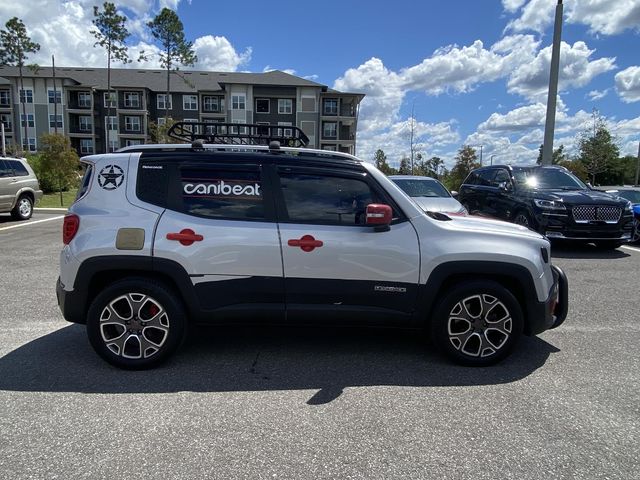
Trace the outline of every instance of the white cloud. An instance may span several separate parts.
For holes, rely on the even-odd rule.
[[[486,121],[481,123],[478,127],[478,132],[520,132],[527,129],[542,126],[544,125],[546,114],[546,105],[539,103],[521,107],[510,111],[505,114],[497,113],[493,113]]]
[[[90,32],[95,28],[92,23],[93,18],[93,5],[103,3],[92,0],[32,0],[28,2],[0,2],[0,18],[8,18],[17,16],[23,20],[32,39],[41,45],[41,50],[29,58],[28,62],[43,65],[51,65],[51,54],[55,55],[56,65],[67,66],[106,67],[106,54],[103,48],[93,46],[96,40]],[[127,27],[132,35],[129,46],[129,56],[134,62],[124,66],[132,68],[159,68],[158,48],[151,43],[151,38],[144,32],[146,24],[159,9],[165,7],[177,9],[182,0],[161,0],[157,1],[139,0],[119,0],[117,4],[118,9],[128,14]],[[251,47],[240,54],[225,37],[207,35],[194,40],[194,48],[198,57],[198,62],[193,68],[209,70],[228,71],[235,71],[251,59]],[[141,63],[136,62],[139,54],[143,50],[150,55],[149,60]],[[114,66],[123,66],[116,62]]]
[[[582,24],[588,26],[591,33],[609,35],[618,34],[628,29],[640,30],[640,3],[636,0],[565,0],[564,5],[564,14],[566,23],[575,24]],[[551,0],[530,0],[522,10],[519,17],[508,23],[507,30],[516,31],[534,31],[542,33],[553,24],[556,2]],[[526,0],[503,0],[503,7],[507,13],[513,14],[520,9]]]
[[[619,72],[615,76],[615,80],[616,90],[618,94],[624,102],[629,103],[640,101],[640,66],[633,66]]]
[[[582,87],[586,85],[595,77],[615,68],[615,58],[607,57],[591,60],[590,58],[595,50],[590,50],[584,42],[578,41],[572,45],[562,42],[560,52],[560,65],[559,86],[560,90],[575,87]],[[520,64],[511,75],[507,84],[509,92],[519,94],[527,98],[536,99],[546,95],[548,87],[551,56],[551,46],[547,46],[538,52],[537,56],[531,61]]]
[[[586,96],[589,100],[593,101],[597,101],[603,98],[608,95],[610,89],[606,89],[601,91],[599,90],[593,90],[589,92]]]

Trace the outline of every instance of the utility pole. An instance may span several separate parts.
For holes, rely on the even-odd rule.
[[[542,157],[542,165],[552,165],[553,145],[558,84],[559,68],[559,58],[561,42],[561,37],[563,13],[563,7],[562,0],[558,0],[556,8],[552,52],[548,93],[546,117],[545,130]]]
[[[56,81],[55,64],[55,60],[53,54],[52,56],[52,71],[53,81],[54,103],[54,133],[56,134],[58,133],[58,129],[57,124],[58,126],[57,117],[57,94]]]
[[[1,143],[2,145],[2,156],[6,158],[6,152],[5,133],[4,122],[0,122]],[[636,184],[637,182],[637,174],[636,176]]]
[[[410,157],[411,175],[414,175],[414,146],[413,142],[414,132],[414,118],[415,98],[412,104],[411,118],[410,137]]]
[[[482,166],[483,162],[483,144],[480,144],[480,166]]]
[[[636,186],[640,185],[639,183],[640,169],[640,143],[639,141],[638,149],[637,162],[635,178],[635,182],[634,185]]]

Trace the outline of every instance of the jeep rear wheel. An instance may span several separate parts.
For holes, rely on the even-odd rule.
[[[523,327],[522,311],[517,301],[511,292],[496,282],[474,282],[461,283],[447,294],[437,307],[431,326],[432,340],[437,348],[458,363],[470,366],[484,366],[493,364],[505,358],[512,350],[522,333]]]
[[[15,206],[11,212],[12,218],[19,220],[27,220],[32,217],[33,209],[33,202],[28,195],[21,195],[18,200]]]
[[[164,285],[142,278],[119,281],[109,286],[98,295],[90,307],[87,320],[87,333],[92,346],[101,357],[111,364],[124,369],[144,369],[156,367],[178,349],[184,337],[186,322],[184,310],[179,299]]]

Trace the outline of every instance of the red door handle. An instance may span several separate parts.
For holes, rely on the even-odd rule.
[[[165,237],[169,240],[179,241],[182,245],[187,246],[191,245],[197,241],[202,241],[204,237],[200,234],[196,234],[193,230],[189,229],[184,229],[177,233],[168,233]]]
[[[311,252],[316,248],[323,247],[323,242],[315,239],[312,235],[305,235],[298,239],[292,239],[288,240],[288,245],[294,247],[299,247],[305,252]]]

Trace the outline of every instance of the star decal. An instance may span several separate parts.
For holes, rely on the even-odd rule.
[[[118,188],[123,182],[124,178],[124,174],[123,169],[116,165],[106,165],[100,172],[98,178],[98,182],[101,187],[106,190],[114,190]]]

